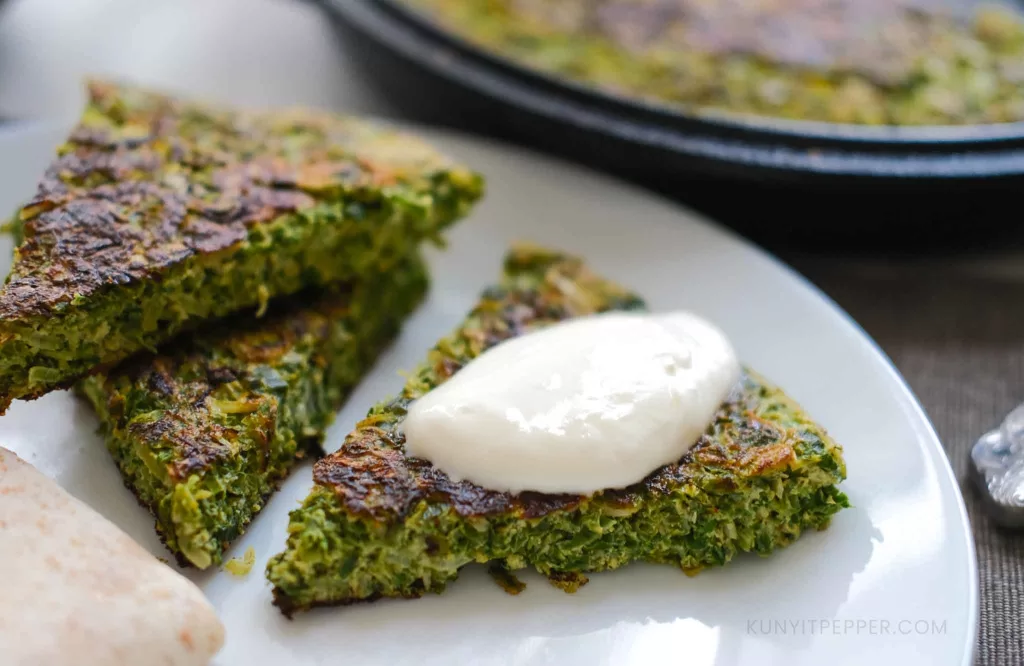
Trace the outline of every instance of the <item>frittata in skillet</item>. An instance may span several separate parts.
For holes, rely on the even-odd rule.
[[[874,125],[956,125],[1024,121],[1024,15],[1010,4],[964,0],[558,0],[402,0],[456,36],[521,65],[617,95],[697,111],[705,109],[804,120]]]

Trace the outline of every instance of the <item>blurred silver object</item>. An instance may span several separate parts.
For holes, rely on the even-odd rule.
[[[1000,427],[981,436],[971,450],[971,467],[975,483],[983,497],[992,518],[1001,525],[1014,528],[1024,528],[1024,405],[1020,405],[1005,418]]]

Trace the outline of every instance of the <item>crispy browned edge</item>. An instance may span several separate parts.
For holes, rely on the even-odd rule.
[[[175,549],[169,547],[164,532],[158,529],[156,533],[165,550],[173,555],[176,564],[183,569],[196,570],[196,566],[185,558],[183,554]],[[159,518],[153,508],[140,497],[137,491],[124,476],[120,475],[124,486],[129,490],[139,506],[146,510],[154,520],[155,525],[160,526]],[[304,447],[300,448],[296,460],[296,464],[309,456],[320,457],[323,453],[318,441],[307,440]],[[283,477],[274,481],[273,486],[260,499],[261,505],[265,506],[271,497],[276,493],[287,478]],[[243,533],[256,517],[255,514],[240,527]],[[230,549],[231,543],[225,542],[223,549],[225,553]]]
[[[424,460],[406,457],[403,451],[404,438],[398,426],[385,429],[364,425],[351,435],[341,450],[318,461],[314,470],[315,483],[333,489],[340,503],[353,513],[384,521],[405,515],[420,500],[442,501],[451,505],[462,517],[485,517],[500,514],[511,514],[527,519],[538,518],[553,512],[573,510],[588,498],[579,495],[526,492],[516,495],[482,488],[468,481],[453,482],[447,475]],[[795,458],[794,446],[786,441],[784,429],[753,414],[745,400],[749,396],[737,388],[718,412],[718,418],[744,425],[736,439],[750,441],[767,438],[771,443],[764,446],[727,446],[705,433],[693,448],[677,463],[662,467],[634,486],[606,491],[601,495],[603,504],[634,506],[644,494],[660,495],[693,480],[707,467],[733,470],[738,473],[757,475],[789,463]],[[743,381],[756,381],[748,373]],[[394,445],[379,445],[380,439]]]
[[[34,198],[22,208],[23,240],[7,283],[0,292],[0,320],[46,315],[76,294],[88,294],[107,285],[124,284],[149,278],[189,257],[227,251],[246,239],[250,226],[316,205],[316,194],[337,187],[355,189],[395,184],[409,174],[369,151],[354,157],[329,140],[334,133],[347,138],[367,129],[355,121],[312,110],[258,114],[219,109],[113,83],[93,81],[88,85],[89,109],[43,177]],[[295,129],[324,139],[311,142],[300,165],[285,158],[284,136]],[[160,175],[176,164],[189,164],[186,192]],[[143,225],[124,224],[118,211],[126,207],[152,216]],[[114,129],[112,119],[140,128],[139,137],[127,136],[124,127]],[[214,146],[198,141],[214,139]],[[256,158],[241,158],[251,152]]]

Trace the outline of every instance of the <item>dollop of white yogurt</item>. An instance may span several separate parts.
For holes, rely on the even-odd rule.
[[[663,314],[607,313],[559,323],[501,343],[475,358],[446,382],[414,402],[404,422],[407,454],[430,462],[456,481],[465,479],[488,489],[517,493],[525,491],[583,494],[636,484],[657,468],[680,459],[698,440],[740,378],[740,366],[730,342],[716,326],[687,311]]]

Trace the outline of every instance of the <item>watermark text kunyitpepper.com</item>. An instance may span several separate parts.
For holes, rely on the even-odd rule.
[[[887,636],[911,636],[944,635],[947,630],[946,620],[918,619],[890,619],[880,618],[866,619],[748,619],[746,629],[748,635],[778,636],[783,635],[864,635]]]

